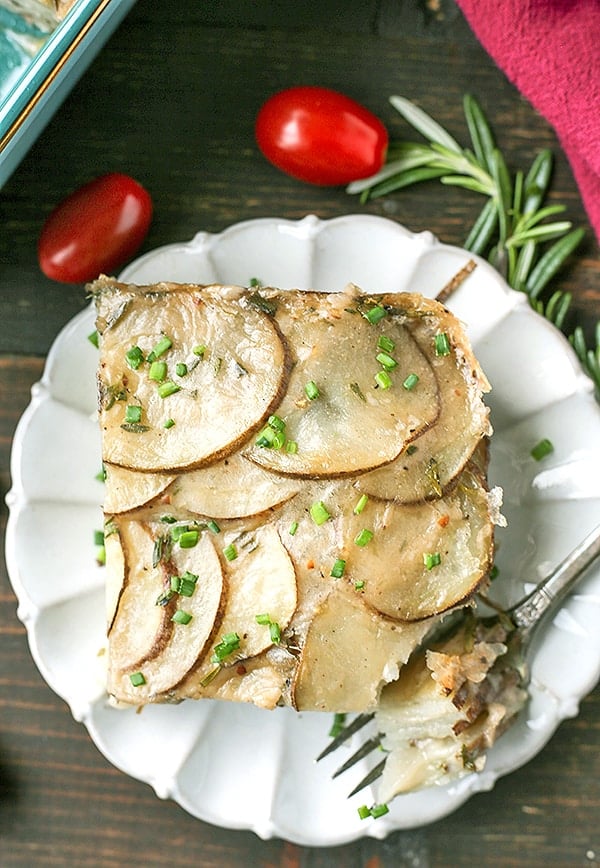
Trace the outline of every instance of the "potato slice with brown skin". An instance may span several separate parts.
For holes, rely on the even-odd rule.
[[[175,478],[173,475],[158,473],[145,473],[105,463],[105,494],[103,507],[105,514],[120,514],[141,507],[161,494]]]
[[[223,574],[219,558],[209,535],[205,533],[193,549],[173,549],[172,558],[176,575],[182,575],[187,571],[197,576],[196,586],[191,596],[175,595],[166,606],[156,605],[156,599],[144,599],[144,608],[136,609],[121,626],[117,617],[117,626],[128,631],[128,642],[137,633],[144,633],[146,629],[144,618],[153,616],[152,609],[160,610],[161,614],[166,612],[170,629],[157,651],[136,662],[127,664],[118,654],[118,647],[114,649],[116,665],[109,670],[109,691],[117,700],[133,703],[152,701],[176,686],[194,666],[206,647],[217,623],[222,599],[223,585]],[[172,619],[177,611],[192,616],[188,623],[175,623]],[[135,687],[130,676],[139,673],[143,676],[144,682]]]
[[[232,560],[225,559],[227,594],[222,618],[218,626],[218,632],[201,664],[187,680],[186,689],[193,681],[192,694],[203,695],[203,682],[210,683],[211,678],[220,668],[220,664],[211,658],[225,635],[236,633],[239,638],[239,647],[221,661],[224,667],[238,666],[240,660],[254,657],[273,645],[269,623],[258,623],[257,616],[266,616],[283,631],[291,620],[297,605],[297,590],[294,566],[273,525],[263,525],[245,535],[223,533],[223,543],[225,550],[231,545],[235,554]]]
[[[412,505],[371,501],[360,515],[345,516],[344,539],[354,539],[364,527],[374,535],[364,548],[353,544],[347,552],[347,563],[344,578],[352,584],[359,583],[366,601],[383,614],[402,621],[413,621],[443,612],[462,602],[473,593],[488,574],[493,543],[493,527],[488,494],[474,474],[466,470],[451,493],[440,499]]]
[[[430,358],[439,388],[441,410],[437,422],[406,448],[395,461],[383,468],[361,476],[356,483],[356,489],[373,497],[407,503],[438,497],[451,485],[464,468],[482,438],[491,433],[488,408],[483,404],[482,393],[489,391],[489,385],[479,365],[468,348],[453,316],[444,311],[437,311],[435,316],[414,318],[408,324],[411,333],[421,348]],[[447,333],[450,343],[450,353],[436,356],[433,346],[436,334]]]
[[[307,294],[299,315],[297,293],[288,301],[282,292],[278,299],[277,317],[287,340],[293,364],[286,395],[275,414],[285,422],[285,434],[298,448],[291,454],[287,448],[263,448],[255,443],[245,451],[248,456],[263,467],[287,475],[311,478],[349,476],[386,464],[396,458],[404,446],[436,421],[439,410],[438,385],[428,360],[403,324],[404,317],[388,315],[374,324],[359,312],[355,296]],[[383,369],[376,357],[384,351],[377,345],[380,338],[386,338],[394,348],[385,355],[389,365],[398,364],[389,373],[390,387],[383,387],[374,379]],[[402,383],[410,373],[418,375],[418,387],[409,391]],[[311,399],[306,390],[307,384],[314,384],[319,394]],[[377,307],[376,302],[364,302],[364,314]]]
[[[172,484],[167,492],[170,507],[176,512],[181,510],[218,519],[240,518],[258,514],[281,504],[293,497],[300,489],[300,482],[276,475],[255,464],[238,452],[204,468],[183,474]]]
[[[110,597],[116,597],[116,568],[123,566],[122,585],[115,614],[109,631],[110,661],[118,661],[119,668],[134,667],[160,653],[169,640],[172,629],[171,618],[173,606],[157,606],[155,602],[164,589],[166,576],[163,563],[153,566],[154,539],[149,526],[140,522],[124,520],[112,520],[118,530],[105,540],[112,547],[118,544],[121,550],[121,557],[109,560],[110,582],[114,589]]]
[[[192,288],[164,283],[152,288],[125,287],[103,279],[90,287],[97,297],[98,329],[101,336],[101,359],[99,375],[100,422],[103,433],[103,461],[142,471],[169,471],[200,466],[231,453],[260,426],[280,400],[285,389],[288,367],[286,353],[278,329],[271,317],[251,305],[242,306],[236,298],[244,291],[239,288]],[[132,347],[139,347],[145,359],[134,370],[128,364],[126,355]],[[139,408],[131,421],[126,417],[127,407]],[[152,365],[148,360],[149,354],[156,356]],[[168,419],[175,424],[165,428]]]
[[[366,607],[358,592],[340,588],[332,591],[315,614],[309,627],[293,687],[293,703],[297,710],[345,712],[364,711],[375,706],[382,684],[397,678],[399,666],[405,662],[430,628],[431,622],[404,624],[392,622]]]
[[[113,522],[108,533],[105,524],[105,537],[104,541],[106,558],[105,573],[105,592],[106,614],[107,634],[110,634],[120,599],[124,589],[126,572],[125,556],[116,524]]]

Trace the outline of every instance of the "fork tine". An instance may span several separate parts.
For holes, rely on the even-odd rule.
[[[381,736],[379,734],[364,742],[362,746],[343,763],[332,775],[334,779],[346,771],[374,750],[379,748],[381,744]]]
[[[380,777],[383,772],[386,763],[387,757],[386,757],[370,771],[348,795],[348,798],[350,798],[371,784]]]
[[[363,714],[359,715],[339,732],[319,755],[316,760],[318,762],[334,751],[352,736],[373,719],[374,713]]]

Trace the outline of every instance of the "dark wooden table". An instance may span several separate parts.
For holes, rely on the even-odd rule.
[[[95,175],[114,170],[132,173],[152,192],[156,211],[144,249],[189,238],[199,228],[217,232],[238,220],[271,215],[296,218],[312,212],[323,218],[354,212],[384,214],[416,231],[429,228],[446,242],[461,244],[480,204],[473,195],[431,183],[364,206],[340,189],[320,189],[295,182],[265,163],[253,143],[253,121],[258,107],[273,91],[298,83],[323,84],[346,92],[376,111],[397,136],[409,133],[386,101],[395,92],[418,101],[464,142],[466,137],[461,105],[464,92],[474,92],[488,113],[511,167],[527,167],[537,149],[548,145],[557,155],[552,199],[566,204],[569,218],[587,228],[576,185],[551,129],[520,96],[480,48],[453,2],[431,3],[424,0],[308,0],[304,3],[226,0],[164,2],[142,0],[116,32],[0,193],[0,477],[3,495],[10,486],[8,463],[13,431],[57,331],[86,304],[82,288],[53,284],[37,270],[36,239],[44,217],[65,194]],[[194,819],[173,803],[160,801],[148,786],[126,777],[107,762],[62,702],[43,681],[30,657],[25,630],[16,617],[16,601],[4,567],[0,579],[0,866],[237,866],[474,866],[594,865],[600,863],[600,691],[584,698],[578,717],[564,723],[544,751],[524,768],[501,780],[491,793],[478,795],[453,815],[425,828],[394,834],[385,842],[366,840],[334,849],[303,848],[282,840],[261,841],[253,833],[223,830]],[[597,245],[588,226],[587,240],[555,286],[573,292],[573,321],[591,331],[600,314],[600,262]],[[2,507],[2,536],[7,517]]]

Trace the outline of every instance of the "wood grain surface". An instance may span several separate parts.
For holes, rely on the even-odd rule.
[[[554,285],[573,293],[572,325],[581,324],[590,336],[600,313],[600,259],[569,168],[552,131],[483,52],[451,0],[316,0],[309,2],[222,0],[140,1],[79,82],[0,193],[0,483],[3,497],[10,487],[9,457],[14,430],[57,331],[87,303],[82,287],[62,286],[45,278],[37,267],[36,242],[43,219],[60,199],[83,182],[106,171],[124,171],[137,177],[152,193],[156,215],[142,250],[189,238],[198,230],[217,232],[237,221],[264,216],[299,218],[311,212],[323,218],[356,212],[386,215],[415,231],[429,229],[446,242],[460,245],[479,209],[475,195],[429,183],[365,205],[341,190],[310,187],[286,177],[264,161],[253,141],[253,120],[260,105],[273,91],[299,83],[321,84],[345,91],[380,115],[395,137],[415,137],[388,105],[388,97],[396,92],[417,101],[463,142],[467,136],[462,109],[462,95],[471,91],[486,109],[511,168],[527,168],[539,148],[551,147],[557,157],[551,199],[566,204],[568,217],[588,230],[585,243]],[[304,848],[279,839],[263,841],[250,832],[223,830],[194,819],[173,803],[158,799],[151,788],[120,773],[97,751],[84,728],[44,682],[33,660],[4,565],[0,575],[0,868],[51,866],[118,868],[125,866],[251,866],[291,868],[413,866],[587,866],[600,864],[600,691],[596,688],[583,702],[578,716],[563,723],[544,751],[525,767],[498,782],[492,792],[479,794],[449,817],[427,827],[336,848]],[[2,505],[0,530],[3,540],[8,510]]]

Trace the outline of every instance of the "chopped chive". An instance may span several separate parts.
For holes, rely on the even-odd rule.
[[[171,539],[175,542],[179,541],[180,537],[186,532],[192,529],[186,525],[177,525],[171,529]],[[164,520],[170,521],[167,519],[161,519]]]
[[[213,519],[212,519],[208,521],[207,525],[208,529],[212,532],[216,534],[220,533],[220,527],[217,522]]]
[[[167,375],[167,366],[166,362],[162,361],[153,361],[150,366],[148,374],[149,378],[157,382],[161,382],[165,380]]]
[[[543,438],[532,448],[530,453],[534,460],[539,461],[550,454],[554,451],[554,447],[551,441],[547,438]]]
[[[499,573],[499,568],[494,563],[491,568],[489,573],[489,577],[491,581],[492,581],[497,578],[497,577]]]
[[[186,376],[188,372],[188,365],[182,362],[177,364],[175,369],[177,376],[181,377]]]
[[[198,356],[199,358],[203,358],[207,350],[207,349],[206,345],[198,345],[194,346],[192,351],[194,355]]]
[[[216,645],[213,654],[211,658],[211,662],[220,664],[229,655],[239,648],[240,644],[240,637],[234,631],[223,636],[221,642]]]
[[[368,502],[368,496],[364,493],[359,499],[354,508],[353,511],[354,514],[357,515],[361,514],[364,510]]]
[[[398,364],[396,360],[386,352],[381,352],[377,354],[376,359],[382,366],[386,370],[393,370]]]
[[[276,415],[271,415],[268,420],[268,425],[272,428],[279,431],[284,431],[286,426],[285,421],[280,417]]]
[[[96,561],[99,566],[105,566],[106,562],[106,549],[104,544],[97,549],[96,557]]]
[[[258,436],[256,440],[256,445],[262,448],[272,448],[276,433],[277,433],[274,429],[267,425],[266,427],[262,429]]]
[[[381,370],[376,374],[374,378],[378,386],[383,389],[389,389],[392,385],[392,381],[389,375],[386,370]]]
[[[192,548],[196,546],[198,542],[199,538],[199,531],[194,529],[187,529],[182,533],[181,533],[178,540],[181,548]]]
[[[363,590],[365,586],[365,581],[363,580],[357,580],[354,584],[355,590]]]
[[[312,379],[305,384],[304,389],[305,393],[309,400],[314,400],[319,397],[320,393],[319,389],[316,383]]]
[[[164,398],[174,394],[179,391],[181,387],[176,384],[172,381],[165,381],[159,385],[158,390],[159,397]]]
[[[296,534],[298,527],[298,521],[293,521],[291,525],[290,524],[289,533],[292,537]]]
[[[393,352],[396,346],[394,341],[390,338],[384,335],[380,335],[377,344],[378,348],[388,353]]]
[[[441,564],[441,556],[439,552],[432,553],[423,553],[423,561],[426,568],[430,570],[437,566]]]
[[[174,516],[168,515],[165,515],[161,516],[160,521],[164,523],[172,524],[176,522],[176,518]]]
[[[94,545],[99,546],[104,545],[105,535],[103,530],[94,530]]]
[[[368,310],[363,314],[366,319],[372,324],[376,324],[387,315],[387,311],[385,309],[382,305],[376,305]]]
[[[410,444],[407,448],[406,453],[408,456],[412,455],[418,451],[418,447],[414,444]]]
[[[137,687],[146,684],[146,680],[142,672],[136,672],[135,673],[131,673],[129,677],[131,682],[132,686]]]
[[[187,573],[181,576],[171,576],[170,587],[172,591],[186,597],[191,597],[195,591],[198,578],[199,577],[191,573]]]
[[[106,469],[104,465],[102,465],[100,470],[95,476],[96,481],[104,482],[106,481],[107,473]]]
[[[373,538],[374,534],[370,529],[363,528],[357,535],[354,539],[355,544],[360,547],[365,547]]]
[[[371,817],[371,809],[367,805],[363,805],[358,808],[358,814],[360,819],[366,819]]]
[[[223,549],[223,554],[227,561],[232,561],[236,559],[238,555],[236,546],[232,543],[228,545]]]
[[[279,624],[271,619],[270,615],[266,613],[255,615],[257,624],[268,626],[269,628],[271,641],[275,644],[279,644],[281,640],[281,630]]]
[[[175,426],[175,422],[174,419],[170,418],[165,421],[163,426],[165,429],[169,429]]]
[[[128,405],[126,408],[125,418],[125,422],[129,424],[135,424],[141,421],[142,412],[142,408],[138,405]]]
[[[317,501],[310,506],[310,513],[311,517],[315,523],[319,526],[325,523],[331,516],[323,501]]]
[[[374,805],[370,810],[371,816],[375,819],[384,815],[389,812],[389,807],[385,804],[381,804],[379,805]]]
[[[418,375],[414,373],[410,373],[406,378],[403,383],[403,387],[407,390],[412,390],[416,386],[419,381]]]
[[[95,330],[87,336],[90,343],[97,348],[99,348],[99,334],[97,330]]]
[[[148,361],[152,362],[164,354],[167,350],[171,348],[172,344],[171,340],[167,335],[163,335],[159,341],[155,345],[150,353],[148,357]]]
[[[177,623],[183,625],[187,625],[191,621],[193,616],[189,613],[183,610],[176,610],[171,619],[172,622]]]
[[[448,336],[446,333],[437,333],[434,338],[434,346],[435,352],[437,356],[447,356],[450,352],[450,344]]]
[[[344,575],[346,564],[346,560],[339,558],[334,562],[330,575],[335,578],[340,578]]]
[[[138,345],[133,345],[126,353],[126,359],[128,364],[133,370],[137,370],[144,361],[144,356],[142,351]]]
[[[296,454],[298,451],[298,445],[296,441],[292,440],[288,440],[285,444],[285,451],[289,454]]]
[[[286,441],[285,434],[283,431],[275,431],[274,437],[273,437],[271,445],[273,449],[281,449],[284,445]]]

